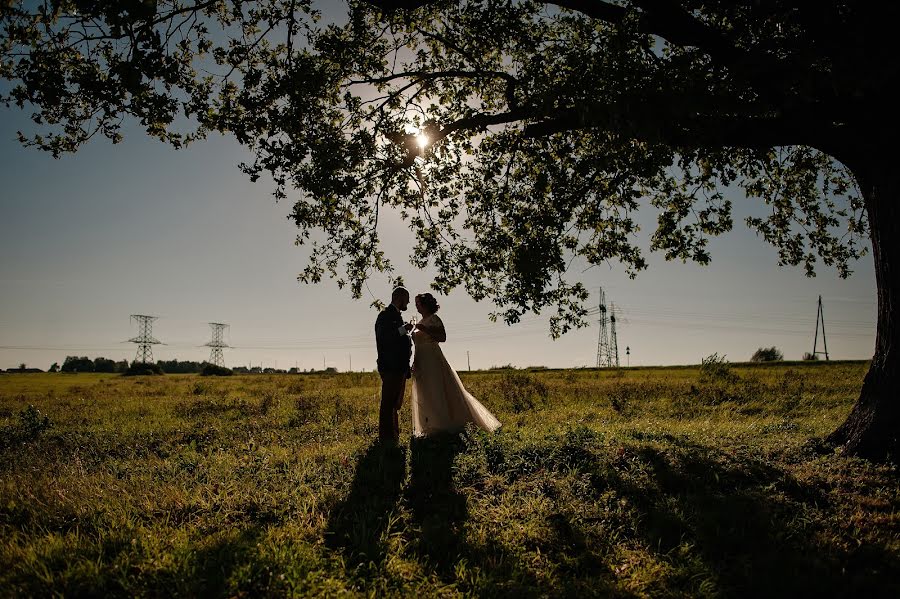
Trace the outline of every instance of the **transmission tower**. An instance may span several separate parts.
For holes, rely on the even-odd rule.
[[[138,335],[127,341],[138,344],[137,352],[134,361],[141,363],[152,363],[153,359],[152,352],[152,345],[162,343],[152,336],[152,323],[159,317],[143,315],[130,315],[131,321],[137,321],[138,325]]]
[[[608,320],[605,294],[601,287],[599,294],[599,330],[597,350],[597,368],[610,366],[610,343],[608,333]]]
[[[205,345],[211,348],[211,352],[209,362],[216,366],[224,367],[223,348],[229,347],[223,340],[223,332],[229,325],[221,323],[209,323],[212,330],[212,338],[210,342]]]
[[[818,300],[817,316],[815,337],[814,338],[814,346],[812,354],[814,357],[820,354],[824,354],[826,360],[829,360],[829,356],[827,348],[827,343],[825,335],[825,328],[823,308],[821,295],[819,295]],[[818,353],[817,349],[819,325],[820,321],[821,323],[824,351]]]
[[[609,366],[620,367],[617,343],[616,325],[615,306],[611,302],[610,307],[610,343]]]

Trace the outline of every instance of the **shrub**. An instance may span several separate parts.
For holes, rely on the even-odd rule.
[[[341,425],[342,423],[352,421],[356,416],[358,411],[355,405],[339,394],[335,394],[333,401],[333,411],[330,417],[330,424],[333,426]]]
[[[11,426],[7,426],[0,429],[0,447],[5,447],[17,443],[35,440],[46,430],[52,426],[50,418],[33,405],[31,403],[17,414],[17,423]]]
[[[203,366],[199,376],[230,376],[233,374],[232,370],[225,367],[218,366],[213,364],[208,363]]]
[[[537,378],[526,373],[511,372],[500,377],[499,390],[502,397],[511,407],[515,413],[533,410],[539,405],[546,404],[549,393],[547,385]]]
[[[813,353],[807,352],[806,351],[803,355],[802,359],[805,361],[815,361],[819,359],[817,355]]]
[[[702,379],[732,379],[734,376],[730,371],[730,364],[726,359],[725,355],[720,356],[716,353],[714,353],[701,360],[700,374]]]
[[[259,414],[265,416],[276,402],[278,395],[277,391],[270,390],[266,390],[262,392],[258,406],[258,410]]]
[[[34,405],[30,404],[18,414],[19,426],[20,433],[23,439],[28,440],[32,440],[38,437],[44,431],[48,429],[51,425],[49,416],[42,414]]]
[[[308,397],[298,397],[295,401],[295,407],[296,411],[289,419],[287,426],[292,428],[316,422],[320,419],[321,410],[317,402]]]
[[[164,373],[162,369],[159,365],[151,363],[133,362],[123,374],[123,376],[132,376],[155,375],[163,375]]]
[[[783,354],[776,346],[766,348],[758,348],[749,361],[753,362],[767,362],[782,361],[784,358]]]

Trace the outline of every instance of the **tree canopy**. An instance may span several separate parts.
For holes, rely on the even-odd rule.
[[[731,201],[722,190],[733,184],[770,205],[771,213],[746,223],[778,248],[780,264],[802,265],[812,275],[818,257],[847,276],[866,227],[862,204],[837,142],[849,134],[862,106],[883,91],[886,75],[868,60],[887,43],[876,35],[855,35],[881,26],[880,16],[849,3],[733,2],[583,2],[375,0],[347,2],[347,18],[327,23],[309,1],[132,1],[115,3],[83,1],[9,2],[3,10],[2,76],[15,82],[2,99],[32,111],[38,133],[21,135],[22,142],[60,155],[100,134],[119,142],[124,118],[135,117],[150,134],[178,147],[216,130],[231,133],[256,156],[242,168],[254,179],[267,172],[277,181],[276,197],[292,197],[299,243],[311,242],[310,260],[300,279],[314,283],[329,274],[359,298],[364,280],[376,272],[394,272],[379,246],[378,217],[385,208],[400,211],[416,234],[412,263],[437,267],[436,290],[445,293],[460,285],[475,299],[491,299],[506,320],[513,323],[526,311],[555,307],[554,334],[583,322],[586,287],[566,273],[574,257],[592,266],[616,259],[633,275],[647,266],[643,249],[636,242],[635,211],[648,204],[659,213],[650,248],[670,258],[708,263],[708,239],[732,228]]]
[[[900,211],[892,163],[899,116],[893,106],[898,74],[893,32],[900,8],[896,3],[795,0],[347,0],[347,4],[311,4],[309,0],[130,0],[112,3],[95,0],[9,1],[0,4],[0,77],[10,81],[0,100],[31,111],[36,132],[20,134],[21,142],[61,155],[100,135],[117,142],[125,119],[135,118],[149,134],[178,147],[217,131],[232,135],[253,153],[243,170],[254,180],[267,173],[276,181],[275,197],[292,199],[299,244],[310,244],[309,261],[299,279],[314,283],[329,275],[359,298],[366,279],[376,273],[396,274],[379,243],[379,217],[386,209],[400,212],[416,235],[411,262],[436,267],[435,291],[444,293],[461,286],[475,299],[493,301],[497,316],[514,323],[526,312],[553,308],[552,334],[585,324],[587,290],[569,266],[619,261],[632,276],[647,266],[634,215],[641,207],[657,211],[649,248],[673,259],[709,262],[708,240],[733,228],[730,188],[766,203],[764,216],[746,218],[746,224],[777,249],[780,265],[800,265],[811,276],[819,260],[845,276],[871,241],[879,296],[878,333],[872,367],[855,410],[831,440],[874,455],[898,447],[900,348],[894,264],[900,263]]]

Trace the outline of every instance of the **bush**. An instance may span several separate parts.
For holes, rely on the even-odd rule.
[[[52,426],[50,418],[33,405],[30,404],[16,415],[18,421],[15,425],[4,427],[0,430],[0,448],[23,442],[32,441],[41,436],[41,434]]]
[[[752,362],[769,362],[782,361],[784,358],[783,354],[776,346],[766,348],[759,348],[753,355],[750,360]]]
[[[132,376],[155,375],[163,375],[164,373],[161,367],[157,364],[138,362],[133,362],[123,374],[123,376]]]
[[[19,429],[23,439],[28,440],[36,439],[40,434],[51,426],[49,416],[43,414],[33,405],[30,404],[18,414],[19,425]]]
[[[230,376],[233,374],[232,370],[225,367],[218,366],[213,364],[208,363],[203,366],[199,376]]]
[[[730,364],[726,359],[725,355],[720,356],[716,353],[714,353],[701,360],[700,374],[702,379],[712,380],[719,379],[723,379],[728,380],[734,376],[730,371]]]
[[[538,378],[525,373],[512,372],[502,376],[499,385],[499,390],[502,397],[510,406],[515,413],[533,410],[547,403],[549,392],[547,385]]]
[[[287,423],[288,427],[296,427],[315,422],[319,420],[321,410],[318,402],[312,400],[306,397],[300,397],[295,400],[296,413],[292,415]]]
[[[802,359],[805,361],[815,361],[819,359],[817,355],[809,352],[805,352],[803,355]]]

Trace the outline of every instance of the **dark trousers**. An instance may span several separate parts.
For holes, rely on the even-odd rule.
[[[399,412],[404,396],[407,377],[404,372],[379,372],[382,381],[381,394],[381,400],[379,414],[379,439],[383,441],[398,441],[400,432],[399,423]]]

